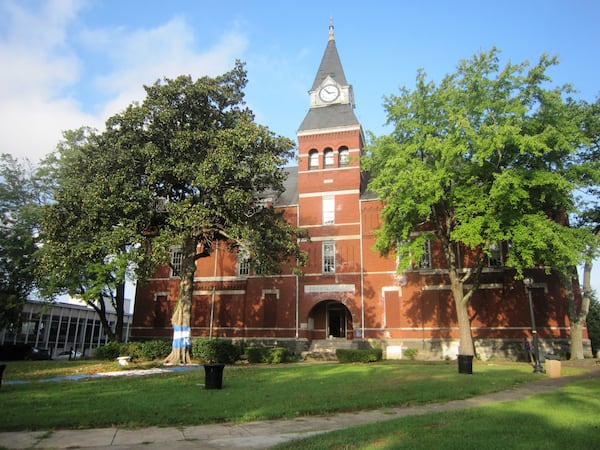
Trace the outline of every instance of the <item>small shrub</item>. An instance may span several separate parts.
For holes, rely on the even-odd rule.
[[[103,346],[96,348],[94,352],[95,358],[103,360],[113,360],[120,356],[121,356],[121,352],[123,345],[122,343],[113,341],[108,343]]]
[[[172,347],[172,343],[170,341],[162,340],[152,340],[141,343],[141,357],[144,359],[151,360],[162,359],[167,357],[171,351]]]
[[[268,350],[266,357],[266,361],[264,362],[271,363],[285,363],[290,359],[290,355],[288,349],[284,347],[276,347]]]
[[[245,352],[248,362],[253,363],[259,363],[264,362],[265,356],[265,352],[266,348],[264,347],[247,347]]]
[[[338,360],[343,363],[361,362],[363,363],[380,361],[382,358],[382,349],[336,349],[336,356]]]
[[[290,361],[292,355],[290,353],[286,347],[276,347],[272,348],[264,347],[248,347],[245,352],[248,362],[253,363],[269,363],[273,364],[282,363]]]
[[[238,359],[241,353],[240,347],[227,340],[215,338],[211,338],[209,339],[197,339],[192,342],[192,352],[193,356],[206,363],[217,363],[232,364]]]
[[[119,356],[130,356],[133,360],[137,360],[142,359],[142,342],[130,342],[122,344],[120,354]]]
[[[405,350],[404,349],[404,354],[407,358],[411,360],[415,360],[417,356],[418,352],[418,350],[413,348],[409,348]]]

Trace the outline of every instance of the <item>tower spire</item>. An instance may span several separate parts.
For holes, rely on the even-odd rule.
[[[334,37],[334,31],[333,18],[331,17],[330,16],[329,34],[329,41],[331,41],[335,40]]]

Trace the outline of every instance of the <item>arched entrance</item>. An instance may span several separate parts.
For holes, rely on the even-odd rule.
[[[309,314],[308,321],[312,326],[312,339],[341,338],[345,339],[352,338],[353,334],[352,319],[352,315],[348,308],[341,302],[334,300],[327,300],[317,303],[311,310]]]

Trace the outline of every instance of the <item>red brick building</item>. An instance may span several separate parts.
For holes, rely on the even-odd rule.
[[[374,249],[375,231],[379,226],[381,202],[366,190],[367,174],[361,171],[360,158],[364,143],[363,130],[354,113],[353,91],[345,76],[330,26],[329,40],[310,92],[310,107],[298,130],[298,167],[289,167],[286,191],[272,202],[284,210],[289,221],[309,230],[310,242],[301,243],[310,257],[300,277],[288,270],[276,276],[253,273],[243,256],[233,254],[223,245],[215,249],[210,257],[198,260],[191,323],[193,336],[214,336],[275,342],[301,350],[325,339],[339,346],[368,341],[384,345],[390,358],[397,356],[403,348],[416,348],[421,354],[454,359],[458,348],[458,330],[441,247],[436,241],[429,242],[427,254],[410,270],[399,277],[394,259],[381,257]],[[478,354],[499,356],[521,351],[524,338],[531,336],[531,318],[527,293],[522,283],[514,280],[514,272],[503,266],[503,248],[499,248],[483,273],[483,284],[471,303],[472,330]],[[137,287],[132,338],[172,337],[170,320],[178,290],[177,270],[179,253],[174,251],[171,267],[161,268],[155,276]],[[569,331],[566,303],[558,281],[541,273],[533,275],[532,298],[538,333],[546,349],[567,346]],[[466,251],[462,263],[468,268],[468,255]]]

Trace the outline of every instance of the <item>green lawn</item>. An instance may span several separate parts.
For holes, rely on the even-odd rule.
[[[204,377],[202,369],[147,376],[84,379],[77,381],[41,382],[37,380],[68,374],[78,374],[119,369],[114,363],[103,364],[92,361],[72,362],[41,361],[9,363],[4,377],[5,381],[30,379],[26,384],[2,384],[0,396],[1,431],[66,428],[172,426],[228,421],[236,422],[295,417],[391,406],[413,405],[447,401],[507,389],[538,378],[527,364],[494,364],[474,363],[474,375],[458,374],[456,363],[385,362],[369,364],[304,364],[241,366],[237,365],[225,367],[223,390],[207,390],[203,389]]]
[[[600,448],[600,378],[588,381],[576,382],[556,392],[529,397],[521,400],[444,413],[436,413],[390,420],[371,425],[360,426],[320,435],[313,438],[295,441],[277,446],[276,450],[359,449],[478,449],[534,449],[555,450]]]

